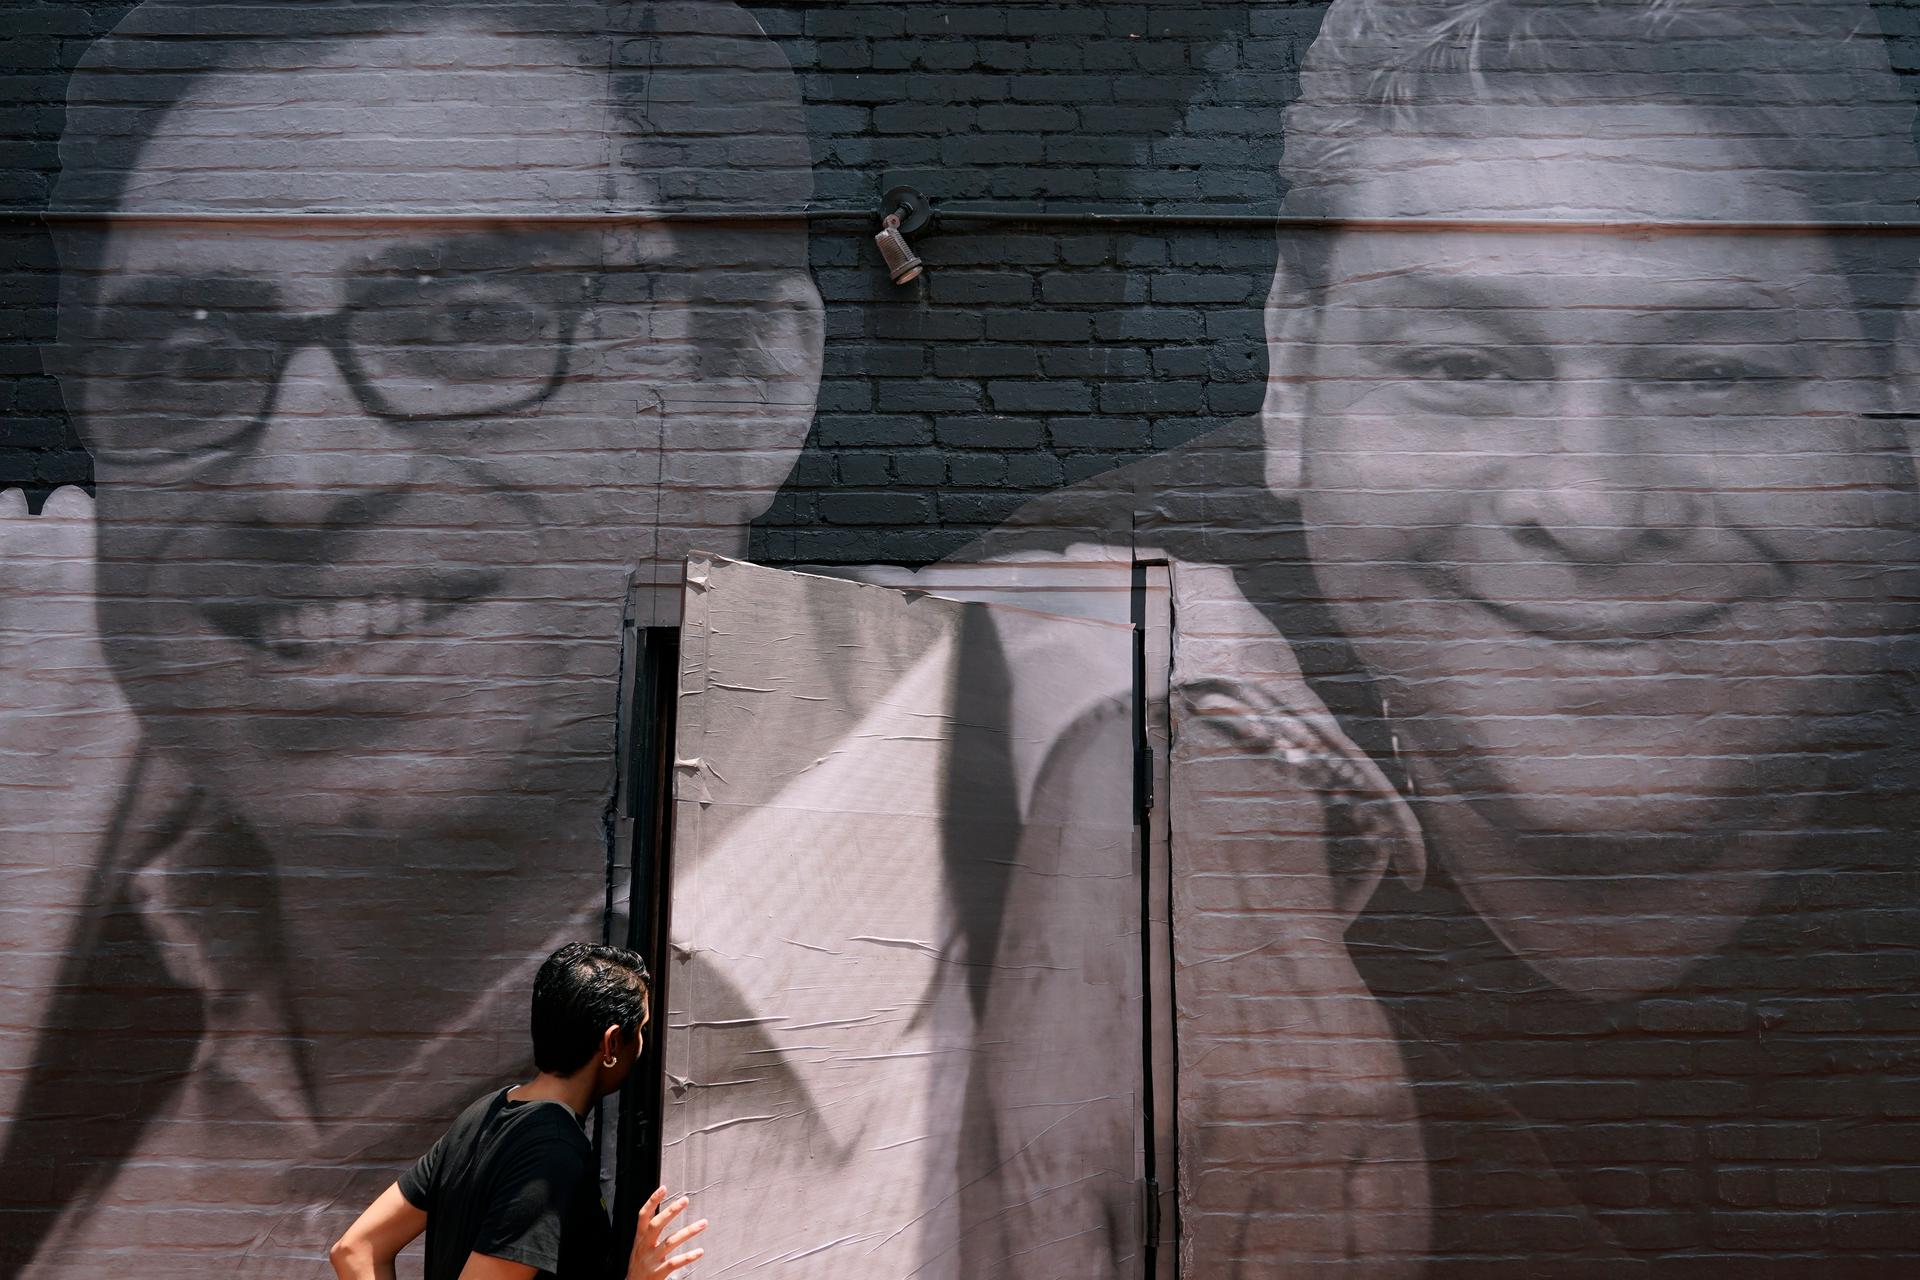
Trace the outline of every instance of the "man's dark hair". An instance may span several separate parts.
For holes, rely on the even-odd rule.
[[[275,0],[145,0],[89,48],[70,79],[55,210],[111,213],[119,209],[155,129],[204,77],[226,73],[263,85],[263,94],[297,81],[320,113],[341,86],[323,72],[376,72],[378,67],[346,68],[328,58],[333,47],[361,40],[447,29],[536,39],[548,49],[528,48],[526,58],[604,71],[605,161],[608,176],[599,201],[574,212],[797,212],[805,210],[812,196],[812,160],[799,81],[783,52],[734,0],[352,0]],[[482,111],[488,95],[511,95],[515,68],[453,66],[387,70],[457,77]],[[273,210],[271,182],[239,196],[234,212]],[[544,162],[541,148],[530,144],[513,153],[514,168],[535,170]],[[332,142],[379,151],[379,136],[347,133]],[[637,187],[611,182],[614,172],[643,179]],[[349,212],[365,212],[346,185]]]
[[[1484,210],[1466,210],[1467,218],[1486,216],[1504,199],[1506,217],[1614,220],[1633,216],[1622,209],[1534,205],[1498,171],[1498,163],[1554,156],[1570,138],[1587,147],[1585,163],[1678,184],[1732,173],[1805,213],[1765,215],[1815,222],[1911,222],[1920,186],[1913,145],[1913,94],[1895,72],[1872,5],[1860,0],[1620,0],[1616,3],[1573,3],[1568,0],[1334,0],[1299,67],[1300,91],[1283,112],[1281,173],[1286,215],[1338,218],[1354,214],[1352,193],[1374,179],[1406,204],[1369,213],[1438,218],[1457,212],[1420,202],[1419,189],[1390,181],[1425,166],[1486,167]],[[1883,340],[1911,294],[1909,255],[1892,258],[1877,237],[1829,236],[1868,331]],[[1330,236],[1282,225],[1279,257],[1284,274],[1315,304],[1329,280]],[[1653,108],[1671,108],[1694,118],[1696,128],[1678,133]]]
[[[316,112],[312,137],[287,142],[289,147],[319,144],[329,154],[288,161],[327,173],[347,155],[334,202],[283,201],[269,171],[241,171],[214,213],[295,215],[346,212],[543,218],[553,213],[785,215],[738,225],[704,225],[699,235],[702,291],[692,302],[690,318],[706,381],[763,380],[768,356],[741,310],[770,314],[767,271],[798,278],[808,272],[807,208],[812,198],[812,159],[800,84],[787,57],[751,14],[730,0],[459,0],[145,0],[88,50],[71,78],[60,146],[61,169],[51,206],[57,213],[110,215],[121,212],[156,130],[204,80],[225,74],[250,82],[263,102],[295,94]],[[538,67],[592,68],[603,72],[604,152],[596,184],[576,160],[528,141],[503,162],[526,174],[550,163],[556,191],[588,183],[598,194],[560,203],[542,196],[497,200],[486,183],[475,182],[467,202],[426,209],[356,188],[355,174],[380,172],[407,119],[342,127],[327,95],[344,93],[341,76],[460,83],[473,111],[517,94],[516,73]],[[336,47],[366,40],[442,30],[528,38],[514,65],[345,66]],[[107,237],[98,224],[56,224],[62,283],[61,337],[44,358],[67,371],[103,283]],[[67,376],[62,394],[80,435],[86,436],[86,379]],[[214,167],[259,162],[215,148]],[[789,388],[757,385],[739,393],[754,401]],[[472,163],[465,153],[448,152],[450,171]],[[681,261],[694,261],[695,250],[682,244]],[[185,213],[207,212],[198,196]]]
[[[566,1076],[584,1067],[599,1050],[602,1035],[610,1025],[637,1031],[649,1015],[649,976],[643,959],[634,951],[601,944],[569,943],[550,955],[535,976],[532,999],[532,1032],[536,1067],[542,1072]]]

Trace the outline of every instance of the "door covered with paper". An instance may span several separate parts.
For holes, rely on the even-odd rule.
[[[1137,698],[1133,628],[699,558],[689,564],[675,747],[662,1169],[668,1187],[691,1192],[709,1220],[703,1275],[860,1280],[1139,1274],[1142,1125],[1141,899],[1134,767]]]

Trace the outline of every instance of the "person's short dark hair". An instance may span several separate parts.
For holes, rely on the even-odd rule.
[[[262,94],[296,81],[323,114],[329,93],[343,93],[335,74],[378,71],[329,62],[331,48],[358,40],[445,28],[542,40],[561,63],[603,71],[607,167],[639,180],[631,185],[603,183],[601,201],[572,212],[804,212],[812,197],[812,159],[800,84],[786,56],[752,16],[732,0],[442,0],[275,0],[144,0],[86,51],[70,82],[53,209],[71,212],[117,212],[156,128],[204,77],[226,73],[264,84]],[[464,77],[471,93],[510,93],[510,73],[458,66],[437,73]],[[271,182],[238,195],[235,211],[260,211],[274,207]],[[513,155],[515,168],[539,168],[542,150],[529,143]],[[378,149],[379,137],[347,134],[332,142]]]
[[[532,999],[532,1032],[536,1067],[542,1072],[566,1076],[584,1067],[599,1050],[602,1036],[609,1025],[636,1032],[647,1019],[649,1006],[649,976],[643,959],[636,952],[603,944],[569,943],[550,955],[535,976]]]
[[[445,28],[540,39],[561,62],[604,71],[606,170],[597,198],[557,209],[544,199],[517,210],[480,197],[471,208],[435,208],[433,214],[545,215],[550,213],[794,215],[730,228],[725,252],[748,253],[761,266],[805,273],[808,262],[806,211],[812,199],[812,159],[800,83],[784,52],[734,0],[378,0],[350,4],[318,0],[145,0],[89,48],[71,78],[60,146],[61,168],[50,207],[61,214],[119,213],[156,129],[203,79],[224,73],[248,78],[265,97],[294,92],[310,95],[318,118],[326,116],[327,93],[340,91],[325,74],[378,69],[333,66],[329,49],[353,40]],[[94,225],[58,228],[67,304],[94,305],[106,239]],[[225,212],[325,213],[323,207],[278,207],[269,174],[237,185]],[[725,304],[697,307],[693,318],[721,360],[738,341],[738,317]],[[386,137],[331,133],[315,126],[333,152],[364,143],[368,165],[386,153]],[[456,67],[427,69],[508,93],[513,78],[505,71]],[[542,149],[530,144],[513,155],[517,169],[539,169]],[[349,212],[366,213],[347,185],[341,194]]]

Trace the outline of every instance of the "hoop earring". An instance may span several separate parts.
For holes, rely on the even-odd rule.
[[[617,1057],[608,1057],[602,1061],[601,1065],[605,1068],[614,1068],[617,1064]]]

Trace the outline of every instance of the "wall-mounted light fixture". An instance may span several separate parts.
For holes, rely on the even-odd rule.
[[[931,205],[921,193],[911,187],[895,187],[882,196],[880,211],[882,229],[874,239],[893,281],[896,285],[904,285],[920,277],[924,269],[923,261],[913,251],[907,237],[925,227],[932,215]]]

